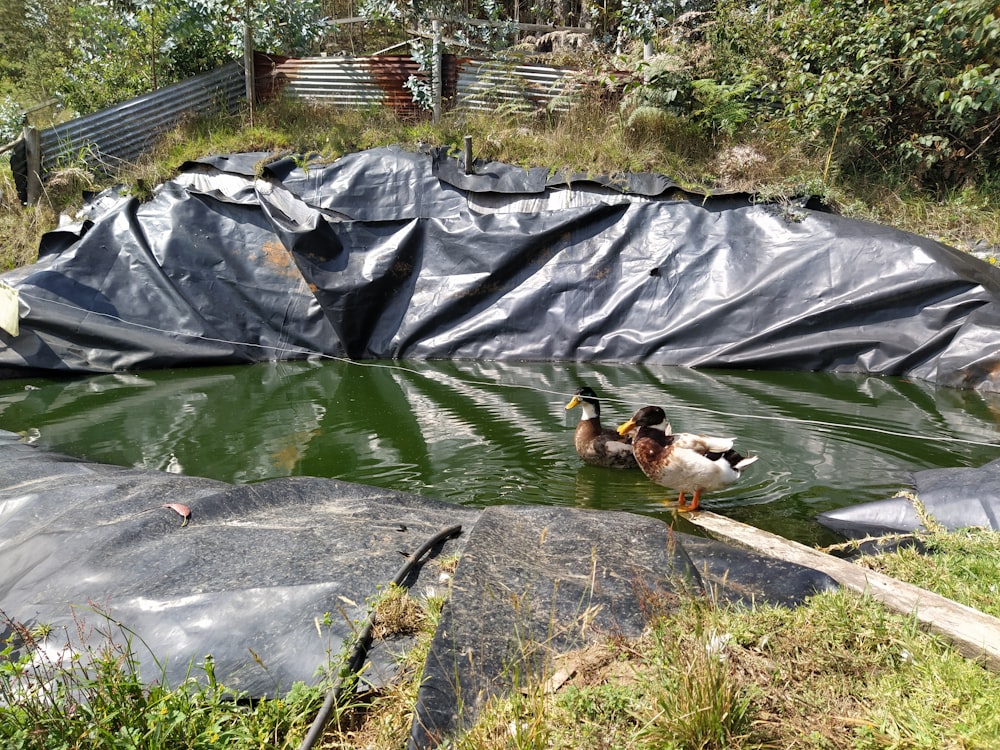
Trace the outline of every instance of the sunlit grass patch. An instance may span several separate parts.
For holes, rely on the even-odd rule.
[[[172,687],[149,675],[141,675],[135,650],[138,636],[103,612],[93,611],[88,621],[78,614],[77,630],[89,636],[83,652],[68,647],[70,633],[51,630],[44,632],[8,621],[3,622],[9,635],[0,652],[0,738],[4,747],[43,748],[89,748],[140,747],[152,750],[172,748],[255,747],[292,748],[322,699],[319,689],[298,684],[282,699],[252,703],[217,680],[210,655],[192,668],[187,680]]]
[[[1000,616],[1000,532],[971,528],[949,533],[936,533],[922,538],[924,553],[913,547],[903,547],[890,554],[863,558],[862,562],[865,566],[894,577],[903,579],[996,617]]]

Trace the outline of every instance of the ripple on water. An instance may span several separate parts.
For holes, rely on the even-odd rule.
[[[601,398],[604,425],[616,426],[642,404],[664,405],[676,430],[734,435],[740,451],[761,456],[736,485],[705,497],[703,506],[803,541],[817,537],[816,512],[886,497],[909,484],[910,473],[929,467],[978,466],[1000,456],[997,429],[1000,401],[993,395],[941,388],[918,382],[858,375],[693,370],[682,368],[577,363],[425,362],[357,363],[324,360],[96,376],[72,380],[0,380],[0,429],[31,433],[45,448],[97,462],[164,470],[242,483],[284,476],[324,476],[425,495],[477,508],[495,504],[544,504],[669,516],[670,492],[646,480],[641,472],[599,469],[581,464],[571,441],[579,410],[565,411],[565,404],[580,385],[591,385]]]

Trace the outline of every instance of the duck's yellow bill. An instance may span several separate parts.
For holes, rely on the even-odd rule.
[[[624,435],[629,432],[635,427],[635,423],[634,419],[630,419],[624,423],[617,428],[618,435]]]

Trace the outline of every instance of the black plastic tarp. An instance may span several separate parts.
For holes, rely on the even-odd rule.
[[[472,509],[416,495],[329,479],[297,477],[240,485],[183,475],[89,463],[27,445],[14,433],[0,431],[0,635],[7,636],[11,626],[51,628],[46,653],[102,647],[108,634],[123,642],[130,636],[143,679],[176,685],[188,676],[202,680],[205,656],[212,655],[217,680],[252,697],[281,695],[296,682],[316,683],[325,667],[337,667],[375,601],[409,557],[436,534],[461,523],[461,534],[444,542],[416,566],[405,582],[415,597],[449,593],[440,561],[460,555],[454,575],[457,594],[448,601],[447,631],[436,635],[434,662],[426,672],[433,684],[421,701],[425,726],[454,729],[450,716],[465,715],[474,704],[448,692],[456,683],[498,686],[514,643],[534,639],[549,648],[572,648],[612,632],[639,634],[653,593],[680,590],[708,593],[730,602],[794,605],[816,592],[837,587],[827,575],[675,532],[663,521],[622,512],[524,506]],[[413,644],[400,635],[376,643],[362,677],[376,687],[394,677],[398,656]],[[549,617],[568,629],[557,640],[545,624]],[[186,522],[172,506],[183,505],[191,512]]]
[[[995,460],[981,467],[930,469],[913,473],[912,496],[919,501],[921,513],[950,531],[974,526],[1000,532],[1000,460]],[[901,494],[893,497],[820,513],[816,519],[826,527],[850,539],[927,531],[925,523],[911,497]]]
[[[99,371],[305,357],[312,354],[366,358],[445,358],[646,362],[687,366],[856,371],[917,377],[948,386],[1000,390],[998,349],[1000,270],[930,239],[793,204],[757,205],[746,196],[704,196],[685,193],[663,175],[638,174],[596,178],[479,162],[467,173],[459,161],[446,155],[380,147],[322,164],[245,153],[188,164],[148,202],[103,196],[85,221],[45,236],[38,264],[3,275],[20,294],[20,335],[0,332],[0,371],[47,370]]]
[[[313,683],[352,640],[376,596],[391,581],[405,557],[445,528],[475,521],[479,512],[432,499],[329,479],[289,478],[239,486],[202,478],[89,463],[46,452],[20,442],[17,434],[0,431],[0,632],[6,637],[10,623],[51,628],[47,650],[100,648],[107,640],[125,641],[130,636],[143,679],[177,685],[188,676],[205,679],[201,668],[207,654],[213,656],[217,678],[231,689],[254,696],[281,695],[297,681]],[[365,678],[377,686],[395,674],[391,648],[372,659]],[[438,566],[428,563],[410,582],[417,596],[429,586],[440,586]],[[452,555],[461,548],[460,540],[450,540],[435,553]],[[191,510],[187,522],[169,506],[174,503]]]

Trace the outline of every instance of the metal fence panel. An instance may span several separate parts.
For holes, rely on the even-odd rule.
[[[90,167],[111,171],[121,163],[135,162],[163,133],[176,125],[185,115],[219,111],[234,112],[245,100],[245,78],[242,63],[234,62],[215,70],[40,132],[43,176],[63,166],[84,162]],[[292,58],[256,55],[255,81],[271,95],[280,92],[285,96],[329,102],[344,108],[391,107],[401,114],[414,115],[420,112],[405,84],[411,76],[427,78],[414,59],[405,56]],[[519,65],[446,56],[444,70],[445,99],[454,108],[492,111],[500,107],[535,110],[543,108],[566,111],[578,89],[575,70],[541,65]]]
[[[84,161],[89,167],[110,170],[124,162],[133,162],[152,146],[158,136],[178,123],[184,116],[222,110],[232,113],[245,101],[246,87],[242,63],[234,62],[215,70],[126,101],[102,111],[81,117],[41,132],[42,174],[46,174],[64,165]]]
[[[541,109],[564,111],[568,110],[578,87],[576,80],[577,71],[571,69],[538,65],[516,65],[495,61],[462,60],[457,63],[457,84],[455,107],[465,109],[493,111],[499,107],[534,111]]]
[[[418,63],[408,56],[333,57],[286,58],[274,56],[264,56],[264,64],[258,63],[257,81],[259,90],[294,98],[319,101],[350,109],[359,109],[382,106],[390,107],[401,114],[412,115],[418,112],[411,91],[404,86],[411,76],[422,77]]]
[[[329,102],[347,108],[362,108],[370,106],[389,106],[398,112],[414,115],[419,111],[404,83],[412,76],[426,77],[412,58],[400,56],[379,57],[269,58],[272,67],[264,82],[258,77],[266,90],[291,97]],[[575,70],[541,65],[521,65],[492,61],[474,60],[446,55],[443,68],[444,96],[453,108],[494,111],[499,106],[533,111],[542,108],[564,111],[569,109],[572,98],[578,89]]]

